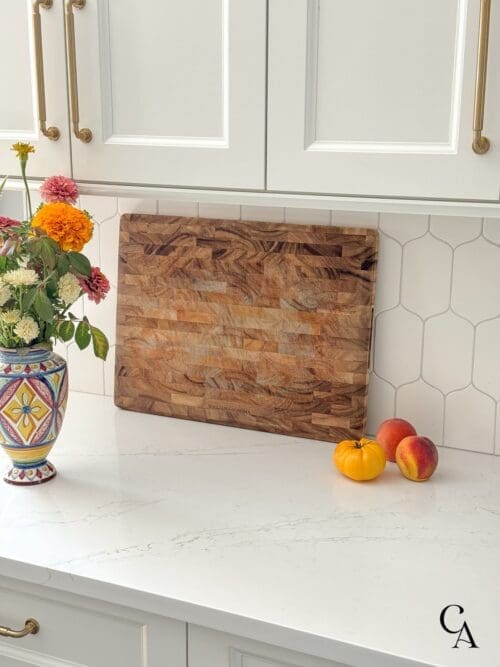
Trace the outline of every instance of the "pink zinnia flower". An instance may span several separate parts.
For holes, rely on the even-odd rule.
[[[7,217],[1,216],[0,217],[0,232],[5,231],[3,230],[8,230],[14,227],[19,227],[22,223],[18,221]]]
[[[79,193],[77,185],[72,179],[62,176],[53,176],[46,179],[40,187],[40,193],[44,202],[51,203],[63,202],[72,205],[76,203]]]
[[[89,299],[97,304],[99,304],[101,300],[105,298],[110,289],[110,284],[107,278],[101,271],[99,267],[92,267],[90,277],[83,277],[79,278],[79,283],[82,289],[87,295]]]

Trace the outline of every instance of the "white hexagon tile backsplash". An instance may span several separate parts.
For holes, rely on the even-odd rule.
[[[109,278],[113,289],[108,299],[97,307],[87,303],[78,306],[110,336],[111,350],[106,364],[94,359],[90,351],[80,352],[71,345],[58,347],[71,361],[71,385],[74,390],[112,395],[113,384],[119,217],[124,212],[160,213],[191,216],[239,218],[378,228],[380,233],[380,249],[368,409],[367,431],[373,435],[382,420],[395,415],[405,417],[415,422],[419,431],[430,436],[438,444],[464,449],[500,454],[500,219],[400,214],[383,214],[246,206],[82,196],[80,204],[92,213],[97,224],[95,236],[90,248],[93,262],[98,263]],[[0,208],[8,206],[9,216],[14,214],[15,202],[10,193]]]

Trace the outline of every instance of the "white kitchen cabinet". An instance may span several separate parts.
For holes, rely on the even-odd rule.
[[[35,586],[29,586],[6,579],[0,579],[0,625],[17,630],[23,628],[27,619],[34,618],[39,624],[40,632],[17,639],[0,637],[0,666],[5,667],[125,667],[186,667],[186,625],[181,622],[101,603]]]
[[[86,143],[72,134],[73,176],[82,180],[160,185],[262,189],[264,185],[265,141],[266,0],[130,0],[87,0],[82,8],[73,10],[76,54],[77,89],[73,77],[69,80],[78,96],[81,127],[92,130],[92,140]]]
[[[104,184],[106,194],[115,194],[120,185],[209,189],[261,191],[293,193],[368,197],[497,201],[500,197],[500,6],[492,0],[484,133],[491,141],[491,149],[481,156],[472,151],[472,128],[476,87],[480,6],[487,0],[350,0],[143,0],[3,0],[0,9],[0,51],[2,98],[0,105],[0,174],[19,175],[19,165],[9,145],[18,140],[33,142],[36,150],[29,163],[29,176],[44,177],[55,173],[72,174],[78,181]],[[38,41],[35,28],[38,14],[40,29]]]
[[[348,667],[340,663],[329,661],[242,638],[206,629],[198,626],[190,625],[188,631],[189,660],[188,667]]]
[[[269,62],[268,187],[272,190],[355,195],[499,200],[500,182],[500,3],[492,1],[484,134],[491,140],[491,150],[482,156],[474,153],[471,146],[478,48],[480,0],[349,0],[269,0]]]
[[[36,153],[30,157],[29,175],[42,177],[52,173],[70,173],[70,143],[68,122],[63,7],[63,0],[55,0],[44,3],[31,0],[2,0],[0,7],[0,81],[1,89],[0,112],[0,174],[20,175],[19,166],[15,153],[10,150],[12,143],[19,141],[31,142],[35,147]],[[41,42],[41,49],[36,48],[34,24],[39,19]],[[43,134],[42,129],[46,129],[47,135],[56,136],[57,132],[48,128],[57,128],[60,136],[56,141]],[[46,118],[45,127],[40,127],[40,120]],[[39,92],[42,98],[40,106]]]

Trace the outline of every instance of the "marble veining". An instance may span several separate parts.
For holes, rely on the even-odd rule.
[[[122,411],[109,398],[73,393],[54,461],[61,475],[44,488],[20,489],[0,485],[0,574],[162,614],[328,658],[364,666],[372,663],[360,651],[368,649],[433,665],[498,665],[498,619],[500,615],[500,458],[440,448],[440,467],[430,482],[419,484],[406,481],[392,464],[378,481],[359,485],[340,476],[331,466],[331,444]],[[474,653],[451,651],[450,637],[439,628],[439,613],[445,605],[459,602],[482,649]]]

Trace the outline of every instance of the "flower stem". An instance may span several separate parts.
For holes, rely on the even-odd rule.
[[[31,200],[29,188],[26,176],[26,160],[20,159],[21,171],[23,180],[26,192],[27,198],[29,216],[30,222],[33,217]]]

